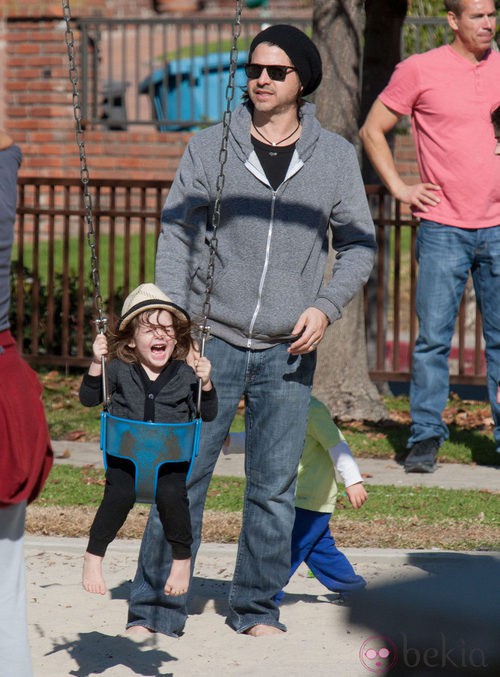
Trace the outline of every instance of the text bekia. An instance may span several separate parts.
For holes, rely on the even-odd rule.
[[[484,652],[480,649],[469,646],[464,639],[459,639],[457,644],[449,645],[444,634],[440,632],[440,639],[437,646],[431,646],[424,649],[411,646],[406,635],[402,633],[402,640],[398,657],[399,661],[407,667],[412,668],[422,665],[431,668],[439,668],[452,667],[464,669],[467,668],[486,668],[487,664],[485,660]]]

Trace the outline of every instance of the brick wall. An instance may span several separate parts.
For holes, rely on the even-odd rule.
[[[416,161],[416,156],[413,138],[410,127],[407,132],[409,133],[396,135],[395,142],[395,153],[397,168],[403,179],[410,181],[416,181],[419,179],[418,168]]]
[[[72,88],[68,75],[68,60],[62,9],[59,3],[7,0],[3,8],[11,11],[7,19],[0,16],[0,81],[3,85],[4,96],[0,98],[0,127],[4,127],[23,149],[24,157],[21,175],[57,176],[78,175],[80,164],[75,136],[75,127],[72,104]],[[148,179],[172,178],[190,133],[163,132],[137,127],[128,131],[86,130],[87,157],[91,178],[117,178],[125,176]],[[136,0],[132,3],[124,0],[71,0],[72,18],[77,17],[78,11],[87,14],[117,11],[136,15],[140,12],[152,13],[153,0]],[[405,176],[415,175],[416,169],[411,137],[397,136],[397,156],[400,169]],[[73,22],[75,37],[75,54],[78,54],[78,33]],[[137,9],[132,13],[131,4]]]
[[[4,80],[4,96],[5,118],[2,125],[23,149],[24,157],[21,175],[64,176],[80,168],[72,103],[72,87],[69,77],[68,59],[65,41],[65,27],[60,20],[43,19],[35,22],[22,20],[10,21],[7,35]],[[94,178],[115,177],[132,174],[138,178],[172,177],[189,135],[184,133],[161,133],[154,131],[98,131],[89,129],[85,133],[89,168]],[[75,41],[79,35],[75,30]]]
[[[155,0],[69,0],[71,15],[74,18],[85,16],[112,16],[117,18],[131,16],[140,16],[153,13],[155,8]],[[37,19],[51,17],[63,17],[62,0],[2,0],[0,7],[0,17],[12,19],[19,18],[30,18]]]

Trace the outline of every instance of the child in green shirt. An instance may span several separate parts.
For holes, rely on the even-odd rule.
[[[316,578],[331,591],[339,593],[344,597],[354,590],[365,587],[366,583],[362,576],[356,574],[347,557],[337,549],[329,527],[329,522],[335,507],[337,495],[336,470],[345,486],[348,499],[354,508],[360,508],[367,499],[367,495],[360,472],[345,438],[332,419],[327,407],[315,397],[311,396],[309,408],[305,443],[298,470],[295,506],[295,520],[292,534],[290,578],[303,561],[305,562]],[[244,451],[244,433],[231,433],[228,444],[224,446],[224,454]],[[274,599],[279,602],[284,597],[284,591],[280,591]]]

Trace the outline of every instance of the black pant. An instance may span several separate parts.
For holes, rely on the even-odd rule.
[[[131,461],[109,456],[104,495],[91,527],[87,552],[103,557],[109,544],[113,541],[135,502],[134,466]],[[173,559],[188,559],[191,555],[192,534],[186,483],[186,476],[190,464],[183,462],[177,463],[166,463],[160,469],[157,485],[156,503],[165,536],[172,548]]]

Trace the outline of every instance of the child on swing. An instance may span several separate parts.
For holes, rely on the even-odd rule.
[[[153,283],[139,285],[125,300],[116,331],[108,340],[104,334],[98,334],[93,344],[93,360],[81,383],[79,397],[83,406],[95,406],[103,402],[101,356],[108,355],[108,381],[111,413],[119,417],[150,422],[177,423],[192,420],[195,415],[199,378],[202,385],[200,414],[204,421],[213,420],[217,413],[217,396],[210,379],[211,365],[206,356],[194,359],[194,370],[184,361],[192,347],[190,318],[184,310],[175,304]],[[113,541],[135,502],[134,467],[129,460],[109,456],[104,495],[91,527],[88,546],[84,558],[82,583],[85,591],[101,594],[106,592],[102,563],[107,547]],[[164,588],[165,595],[176,596],[186,593],[189,587],[192,539],[189,506],[186,488],[187,462],[167,463],[161,467],[157,484],[156,503],[166,539],[172,547],[173,563]]]

